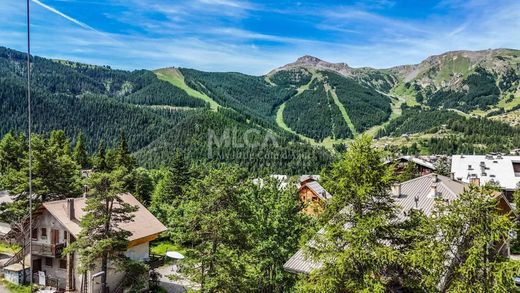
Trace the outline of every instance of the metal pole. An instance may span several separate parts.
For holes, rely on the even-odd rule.
[[[28,144],[29,148],[28,152],[29,162],[28,161],[29,169],[29,232],[29,237],[30,275],[30,292],[34,291],[33,290],[33,275],[32,252],[32,231],[33,227],[32,210],[32,168],[32,122],[31,115],[32,117],[31,108],[31,92],[30,88],[31,82],[30,53],[31,55],[30,46],[30,0],[26,0],[27,29],[27,92],[28,114]]]

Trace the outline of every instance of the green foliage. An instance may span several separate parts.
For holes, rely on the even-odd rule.
[[[124,259],[121,266],[122,267],[122,271],[126,272],[125,276],[123,280],[123,286],[125,291],[132,292],[142,292],[148,288],[149,275],[150,269],[149,265],[141,261],[136,261],[129,259]]]
[[[414,162],[408,162],[405,167],[402,171],[397,177],[397,181],[400,182],[404,182],[418,177],[419,174],[417,166]]]
[[[187,251],[188,257],[194,263],[185,268],[186,272],[192,274],[201,285],[201,291],[206,292],[218,291],[223,292],[242,292],[252,285],[247,283],[247,259],[240,254],[245,247],[244,239],[247,232],[245,225],[240,221],[239,204],[238,198],[239,194],[237,184],[245,176],[240,170],[233,168],[222,168],[211,172],[201,180],[194,181],[188,192],[188,199],[182,202],[185,207],[183,220],[187,229],[185,233],[176,242],[182,241],[191,243],[191,248]],[[175,223],[171,223],[171,227],[176,227]]]
[[[319,165],[331,160],[327,151],[303,144],[297,137],[278,128],[274,120],[274,111],[278,105],[294,94],[296,90],[268,84],[263,78],[237,74],[213,74],[186,70],[187,80],[192,82],[192,86],[204,92],[211,91],[212,96],[216,95],[233,109],[221,109],[216,113],[204,108],[191,111],[175,110],[158,107],[145,107],[141,105],[162,104],[170,106],[206,106],[203,102],[186,94],[183,90],[158,79],[153,72],[143,70],[131,72],[64,61],[33,57],[33,85],[32,90],[33,102],[33,132],[44,134],[56,129],[65,129],[65,136],[72,137],[81,132],[83,136],[82,144],[87,154],[117,146],[121,134],[124,130],[128,153],[138,152],[139,163],[143,166],[156,168],[169,163],[177,151],[182,151],[190,161],[210,161],[239,163],[253,171],[269,168],[281,173],[293,172],[307,160],[299,157],[307,157],[313,166],[305,170],[317,170]],[[0,136],[12,131],[19,132],[26,130],[27,104],[19,102],[25,99],[25,54],[0,47],[0,121]],[[271,131],[281,136],[279,149],[267,148],[261,150],[254,148],[245,151],[232,147],[222,150],[217,157],[207,158],[208,130],[220,131],[239,127],[241,136],[250,128]],[[96,158],[86,166],[100,170],[111,170],[117,164],[117,153],[107,150],[104,155],[105,159]],[[259,154],[261,158],[251,159],[246,156]],[[296,139],[295,150],[290,144]],[[124,162],[127,168],[132,169],[128,162]],[[266,158],[273,152],[275,158]],[[103,140],[103,149],[99,146]]]
[[[402,113],[402,115],[392,120],[382,129],[378,133],[377,137],[390,136],[399,136],[403,134],[412,134],[426,131],[433,128],[441,126],[451,119],[461,119],[463,117],[452,111],[438,110],[430,110],[422,109],[419,107],[413,107],[411,108],[405,108]]]
[[[403,275],[410,278],[406,283],[410,289],[431,292],[510,292],[516,288],[513,280],[520,272],[520,263],[511,261],[499,251],[502,245],[508,238],[514,226],[511,215],[502,213],[497,209],[498,199],[494,190],[484,187],[469,186],[458,199],[448,204],[438,202],[433,212],[433,216],[424,221],[417,230],[418,237],[404,258],[406,270]]]
[[[255,291],[262,292],[287,292],[293,285],[296,276],[283,270],[283,264],[298,248],[301,235],[312,226],[312,222],[304,213],[300,212],[302,207],[299,201],[298,195],[292,187],[282,189],[279,180],[265,176],[258,185],[253,184],[251,180],[246,182],[241,190],[240,200],[243,208],[242,219],[247,225],[250,236],[248,253],[251,258],[253,266],[253,275],[256,280],[257,287]],[[291,186],[296,183],[291,181],[287,186]]]
[[[183,211],[178,208],[186,197],[186,189],[192,178],[193,173],[180,153],[177,153],[171,165],[171,167],[165,170],[162,179],[157,184],[153,193],[150,209],[162,222],[177,221],[181,222],[183,217]],[[174,234],[177,230],[172,231]]]
[[[80,167],[81,168],[87,168],[90,166],[89,159],[84,144],[84,137],[82,133],[80,131],[80,133],[76,139],[76,142],[73,154],[73,157],[75,161]]]
[[[132,72],[68,62],[61,62],[34,56],[32,73],[33,119],[33,131],[43,133],[58,129],[64,129],[69,138],[81,132],[85,135],[85,148],[92,152],[102,138],[110,146],[114,145],[118,138],[119,131],[124,128],[127,132],[129,145],[135,150],[147,145],[172,126],[172,122],[159,111],[121,102],[121,98],[155,82],[161,82],[151,71],[136,71]],[[27,103],[22,103],[26,93],[25,78],[26,54],[0,47],[0,117],[3,123],[0,127],[0,136],[12,130],[16,132],[25,131],[27,123]]]
[[[330,72],[322,72],[323,75],[327,77],[327,80],[335,90],[340,101],[345,107],[349,116],[356,128],[357,132],[362,132],[375,125],[380,124],[389,119],[391,112],[391,99],[369,87],[361,85],[353,79],[343,77],[337,74]]]
[[[436,107],[453,108],[468,112],[475,109],[487,109],[490,105],[494,105],[499,101],[500,91],[496,84],[496,81],[493,75],[482,68],[478,67],[475,72],[469,75],[463,82],[465,87],[467,87],[467,91],[440,90],[438,91],[428,98],[427,103],[429,106]]]
[[[385,276],[396,262],[398,255],[397,249],[385,242],[392,238],[395,230],[394,223],[396,207],[391,196],[388,192],[391,183],[394,179],[393,174],[393,168],[384,164],[381,153],[371,145],[371,138],[367,136],[362,136],[351,144],[339,162],[333,164],[331,168],[323,173],[322,183],[326,189],[334,195],[321,219],[324,228],[311,240],[313,244],[306,247],[312,260],[319,260],[323,263],[322,267],[313,271],[308,278],[299,284],[298,290],[305,292],[349,292],[358,291],[383,292],[390,280]]]
[[[150,204],[154,187],[154,183],[152,178],[148,170],[144,168],[140,167],[134,170],[130,175],[133,189],[131,189],[132,193],[142,204],[146,206]]]
[[[37,135],[33,135],[31,144],[33,149],[32,176],[33,178],[33,191],[41,201],[62,199],[68,197],[74,197],[80,194],[81,190],[81,186],[78,166],[71,157],[69,151],[68,140],[64,138],[57,140],[57,137],[63,132],[56,132],[51,134],[52,139],[47,138]],[[9,191],[13,195],[17,196],[21,200],[27,200],[27,196],[29,191],[28,180],[29,171],[28,166],[28,142],[24,134],[17,135],[9,133],[4,136],[0,142],[0,189]]]
[[[182,68],[180,70],[185,78],[185,81],[187,85],[206,94],[223,106],[230,107],[250,117],[265,121],[265,118],[269,117],[274,126],[274,110],[289,97],[295,94],[296,90],[284,87],[270,85],[263,77],[251,76],[238,73],[211,73]]]
[[[108,173],[93,173],[89,180],[88,184],[90,189],[89,196],[86,200],[86,205],[83,209],[85,214],[80,221],[81,230],[76,241],[65,249],[65,253],[78,253],[80,262],[78,268],[79,272],[84,272],[94,269],[97,265],[101,264],[101,270],[107,272],[108,260],[114,261],[120,270],[124,270],[126,257],[123,253],[127,250],[128,244],[128,237],[131,236],[131,232],[121,229],[118,224],[133,221],[133,214],[138,208],[125,202],[121,198],[121,193],[125,191],[124,187],[128,170],[121,168]],[[103,291],[106,286],[107,274],[101,276]]]
[[[106,154],[106,149],[103,139],[99,144],[97,152],[94,157],[93,159],[94,169],[97,171],[101,171],[101,172],[109,170],[108,169]]]
[[[127,96],[121,98],[122,101],[128,103],[142,105],[161,105],[187,107],[210,107],[207,103],[202,100],[190,96],[183,90],[166,81],[159,80]]]
[[[1,282],[4,287],[9,291],[7,292],[16,293],[30,293],[35,291],[33,291],[35,288],[32,290],[31,291],[31,287],[28,285],[17,285],[10,282],[4,279],[1,279]]]
[[[180,246],[172,243],[172,242],[164,240],[160,241],[154,241],[151,248],[151,253],[157,255],[165,255],[167,251],[177,251],[181,253],[184,253],[184,249]]]
[[[294,69],[277,71],[269,77],[272,82],[278,85],[288,87],[286,86],[290,86],[299,87],[307,84],[311,81],[312,75],[307,70],[299,68]]]
[[[294,97],[287,102],[284,112],[284,120],[291,129],[306,136],[321,142],[325,137],[334,137],[338,139],[345,138],[349,138],[353,137],[346,123],[343,118],[339,109],[330,96],[325,91],[323,85],[314,82],[309,89]]]
[[[509,152],[509,150],[516,147],[520,142],[520,128],[511,126],[504,123],[483,118],[468,118],[464,119],[448,120],[446,128],[459,135],[452,135],[447,137],[437,138],[432,138],[426,141],[422,142],[423,146],[428,149],[430,153],[437,154],[456,154],[465,153],[484,154],[494,152]]]
[[[183,271],[201,284],[203,292],[217,291],[222,292],[285,292],[290,289],[294,281],[295,276],[283,270],[283,265],[287,258],[298,249],[300,235],[309,225],[309,219],[300,212],[300,203],[294,189],[280,189],[280,182],[270,177],[264,177],[255,184],[252,177],[248,177],[245,170],[230,166],[221,166],[217,169],[199,170],[205,175],[200,178],[192,181],[184,189],[184,199],[176,201],[173,205],[165,203],[172,242],[182,244],[184,253],[188,256],[183,263]]]
[[[279,135],[257,125],[241,123],[213,112],[190,111],[186,118],[175,127],[164,133],[161,138],[136,153],[137,160],[146,167],[155,167],[171,165],[175,153],[180,152],[189,162],[206,163],[211,162],[215,163],[222,162],[236,164],[244,167],[253,173],[259,173],[264,170],[274,173],[288,174],[315,173],[320,171],[323,165],[327,164],[333,160],[332,156],[326,149],[313,147],[308,144],[296,141],[289,137]]]
[[[135,168],[136,164],[135,158],[131,155],[128,146],[124,130],[121,130],[120,134],[119,143],[115,153],[115,167],[123,167],[130,171],[131,171]]]

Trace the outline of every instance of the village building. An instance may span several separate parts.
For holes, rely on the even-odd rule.
[[[452,158],[451,171],[455,179],[464,182],[479,185],[484,185],[489,183],[498,185],[503,190],[505,195],[508,200],[512,201],[512,195],[514,191],[518,189],[518,185],[520,181],[520,156],[485,155],[454,155]]]
[[[321,177],[318,175],[304,175],[299,178],[297,186],[298,187],[300,200],[304,206],[304,212],[310,215],[316,215],[322,212],[325,207],[327,201],[331,199],[332,195],[322,187],[318,181]]]
[[[79,254],[62,256],[63,249],[77,238],[81,230],[80,221],[85,214],[86,198],[82,197],[43,203],[33,214],[34,224],[30,236],[32,243],[32,254],[29,262],[32,266],[34,284],[49,286],[70,292],[82,292],[89,293],[100,292],[101,287],[98,269],[83,274],[78,271],[79,261]],[[150,242],[156,239],[160,233],[166,231],[166,227],[141,204],[135,197],[128,193],[124,193],[119,196],[124,202],[137,207],[133,221],[119,224],[119,228],[123,229],[132,233],[128,240],[128,248],[124,255],[133,260],[146,262],[151,259],[150,248]],[[107,274],[107,281],[110,292],[115,292],[120,286],[126,272],[118,272],[110,262]],[[18,280],[23,269],[20,264],[24,255],[18,254],[4,264],[4,272],[6,268],[12,280],[18,279],[11,269],[19,271]],[[28,252],[27,247],[21,251]]]
[[[415,168],[416,168],[415,172],[420,176],[427,175],[436,171],[436,168],[433,162],[424,158],[412,156],[400,156],[395,159],[387,161],[387,163],[396,163],[396,173],[400,174],[406,170],[407,166],[411,163],[415,164]]]
[[[397,217],[403,219],[413,208],[421,211],[427,216],[431,215],[436,202],[440,199],[448,203],[457,199],[469,184],[457,181],[450,178],[433,173],[401,183],[397,183],[393,185],[390,192],[394,198],[399,210]],[[320,268],[321,264],[310,259],[305,254],[304,249],[299,249],[284,265],[284,269],[288,272],[309,274],[312,270]],[[509,213],[512,209],[508,201],[498,192],[499,200],[499,209],[505,213]],[[504,255],[509,256],[509,246],[505,243],[498,248]]]

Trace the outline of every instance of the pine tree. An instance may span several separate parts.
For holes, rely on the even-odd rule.
[[[76,139],[76,142],[73,155],[74,159],[79,166],[84,169],[90,167],[89,157],[88,157],[84,144],[84,138],[83,133],[80,132]]]
[[[180,204],[180,201],[185,198],[185,189],[192,178],[192,172],[180,153],[178,151],[172,163],[172,167],[164,171],[164,175],[157,185],[153,193],[152,198],[151,209],[158,218],[164,221],[167,221],[168,217],[182,217],[182,212],[179,210],[169,212],[171,207],[177,208]]]
[[[249,232],[241,219],[239,204],[239,189],[240,183],[245,177],[244,171],[233,167],[223,167],[219,169],[213,169],[203,179],[194,181],[188,191],[188,198],[182,202],[184,214],[181,222],[170,223],[169,227],[181,228],[177,225],[182,224],[184,231],[175,239],[177,243],[191,243],[188,254],[192,261],[184,268],[186,272],[201,282],[201,292],[244,292],[251,288],[254,284],[249,283],[250,279],[248,275],[244,273],[249,264],[244,254],[244,249],[247,244],[245,240]]]
[[[70,141],[63,130],[54,130],[53,132],[52,130],[49,140],[49,147],[55,152],[61,155],[69,155],[70,157]]]
[[[300,239],[306,230],[313,227],[311,218],[300,211],[302,207],[296,190],[289,187],[296,186],[294,181],[287,182],[288,188],[283,186],[277,179],[269,177],[262,177],[259,184],[254,184],[252,177],[245,181],[239,190],[241,207],[240,214],[251,236],[247,238],[249,247],[248,251],[242,255],[248,255],[251,260],[253,276],[257,285],[257,292],[287,292],[293,285],[297,275],[288,272],[283,269],[284,264],[299,247]]]
[[[96,171],[101,172],[108,171],[108,168],[106,156],[106,150],[105,145],[103,140],[101,140],[99,144],[97,152],[94,159],[94,167]]]
[[[63,151],[63,147],[58,144],[55,135],[53,140],[45,139],[36,134],[32,136],[33,158],[33,191],[42,201],[62,199],[66,197],[74,197],[80,194],[81,190],[80,176],[77,164],[74,161],[68,154]],[[16,138],[9,135],[2,140],[0,155],[2,156],[0,166],[0,189],[9,191],[13,195],[19,198],[26,198],[29,189],[28,182],[28,153],[27,142],[25,136],[20,136]]]
[[[404,271],[403,276],[408,278],[406,285],[409,289],[431,292],[435,291],[448,292],[514,292],[516,287],[513,278],[520,273],[520,266],[518,262],[509,260],[502,250],[507,242],[514,227],[513,216],[499,209],[500,192],[493,188],[487,187],[480,187],[472,185],[463,192],[458,199],[447,204],[443,201],[438,201],[432,215],[416,230],[419,236],[405,256]]]
[[[298,290],[310,292],[350,292],[364,290],[374,292],[382,292],[390,281],[387,277],[389,270],[397,261],[398,251],[386,241],[393,237],[395,229],[394,224],[396,207],[389,192],[390,185],[394,179],[393,174],[393,168],[384,164],[381,152],[373,147],[371,143],[372,137],[362,136],[354,141],[350,146],[339,162],[333,164],[323,175],[322,183],[329,192],[334,195],[322,216],[323,233],[318,233],[312,240],[313,244],[306,247],[311,259],[324,263],[322,267],[311,273],[309,277],[300,284]]]
[[[125,167],[127,170],[132,171],[136,166],[136,162],[129,150],[128,147],[124,130],[121,130],[120,135],[119,143],[117,148],[116,150],[115,159],[115,163],[117,167]]]
[[[121,199],[120,194],[125,191],[122,187],[125,185],[127,170],[123,169],[117,169],[110,173],[94,173],[89,180],[90,193],[86,200],[85,213],[80,222],[81,230],[76,241],[66,249],[65,253],[78,253],[80,261],[79,272],[85,272],[95,268],[101,259],[101,271],[106,272],[101,276],[102,292],[107,292],[107,287],[108,261],[111,260],[121,267],[123,262],[127,258],[123,255],[127,249],[130,232],[119,228],[119,223],[129,222],[133,220],[133,214],[138,208],[125,202]]]

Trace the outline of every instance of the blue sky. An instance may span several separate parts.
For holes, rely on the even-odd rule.
[[[451,50],[467,49],[472,50],[504,47],[520,49],[520,0],[461,0],[445,1],[414,0],[323,1],[195,0],[31,0],[33,54],[54,58],[66,59],[127,69],[152,69],[171,66],[189,67],[209,71],[237,71],[252,74],[263,74],[274,68],[290,62],[305,54],[313,55],[331,62],[345,62],[353,67],[366,66],[381,68],[420,62],[428,56]],[[0,45],[21,50],[25,49],[25,1],[0,0]]]

